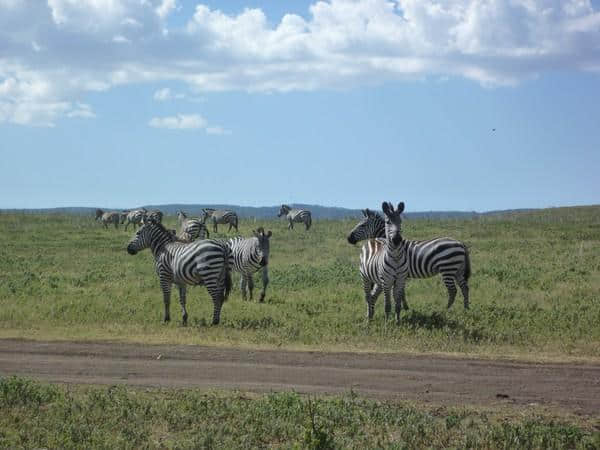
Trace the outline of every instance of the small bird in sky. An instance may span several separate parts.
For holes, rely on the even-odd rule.
[[[492,131],[495,132],[496,130],[496,128],[492,128]]]

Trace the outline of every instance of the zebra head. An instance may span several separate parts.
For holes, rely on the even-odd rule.
[[[278,217],[286,216],[291,209],[288,205],[282,204],[280,208],[279,212],[277,216]]]
[[[269,240],[272,235],[271,230],[266,233],[262,227],[261,227],[254,231],[253,230],[253,234],[258,240],[258,245],[256,249],[257,256],[260,262],[260,265],[264,267],[268,264],[269,257],[270,251],[270,242]]]
[[[147,248],[152,248],[153,250],[167,242],[173,242],[176,238],[172,231],[173,230],[167,230],[161,223],[157,223],[152,220],[149,220],[138,229],[133,237],[128,244],[127,251],[129,254],[134,255],[138,252]]]
[[[201,219],[203,223],[206,223],[207,218],[211,217],[212,215],[216,210],[212,208],[203,208],[202,211],[203,212],[202,217]]]
[[[96,221],[101,218],[104,213],[105,212],[101,209],[96,209],[95,214],[95,219]]]
[[[353,245],[362,240],[380,237],[385,237],[385,221],[381,215],[368,209],[362,210],[363,218],[351,231],[347,238],[348,242]]]
[[[385,215],[385,235],[388,243],[391,243],[395,247],[399,246],[402,242],[401,229],[401,214],[404,210],[404,203],[401,201],[395,211],[392,204],[388,202],[382,202],[382,209]]]
[[[129,212],[128,210],[123,210],[120,214],[120,222],[122,225],[125,221]]]
[[[178,210],[177,213],[177,217],[179,225],[180,224],[187,218],[187,214],[183,211],[182,210]]]

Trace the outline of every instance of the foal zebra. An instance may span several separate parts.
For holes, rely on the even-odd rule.
[[[305,224],[307,230],[310,228],[312,223],[311,212],[307,210],[301,209],[291,208],[290,206],[283,204],[280,208],[278,215],[278,217],[286,216],[289,223],[288,229],[293,229],[293,223],[296,222]]]
[[[181,228],[180,231],[179,238],[186,241],[192,241],[198,239],[205,239],[209,237],[209,233],[207,228],[203,220],[196,218],[188,218],[187,214],[182,211],[178,211],[177,214],[178,222]]]
[[[383,202],[382,208],[386,217],[385,222],[385,240],[371,239],[362,247],[360,259],[360,269],[367,306],[367,319],[373,318],[375,302],[383,289],[385,298],[385,315],[387,320],[391,312],[391,300],[392,292],[395,302],[396,321],[399,323],[402,304],[405,296],[404,288],[406,278],[408,274],[408,262],[401,234],[401,214],[404,209],[404,202],[399,203],[396,211],[391,203]]]
[[[440,273],[448,293],[448,309],[454,304],[457,291],[455,281],[459,286],[463,296],[465,310],[469,308],[469,291],[468,282],[471,272],[469,253],[465,244],[452,238],[445,237],[420,241],[416,240],[404,240],[403,244],[408,258],[408,278],[427,278]],[[361,240],[373,238],[385,238],[385,223],[382,216],[366,208],[362,211],[365,218],[355,226],[348,236],[349,243],[354,244]],[[408,309],[407,301],[404,301],[404,308]]]
[[[216,234],[217,230],[217,224],[229,224],[228,232],[234,227],[237,233],[238,229],[238,217],[236,213],[232,211],[228,210],[217,210],[210,208],[205,208],[202,210],[204,213],[204,224],[207,218],[211,217],[213,225],[213,230]]]
[[[121,217],[121,224],[125,223],[126,220],[127,222],[125,225],[125,231],[128,227],[131,223],[135,231],[137,226],[141,226],[146,216],[146,209],[135,209],[137,210],[124,211]]]
[[[179,288],[180,302],[182,310],[182,322],[186,326],[188,316],[186,308],[186,285],[205,285],[213,301],[213,326],[219,323],[222,304],[227,298],[232,287],[230,261],[231,255],[229,246],[225,241],[213,240],[202,240],[189,243],[178,241],[176,237],[160,223],[149,222],[138,229],[126,248],[129,254],[134,255],[139,251],[150,247],[155,261],[155,267],[163,294],[164,308],[164,322],[170,321],[170,301],[171,285],[176,284]]]
[[[108,224],[114,224],[116,230],[118,227],[118,225],[120,221],[120,214],[117,212],[104,212],[101,216],[101,221],[103,225],[106,229],[108,228]]]
[[[269,240],[272,235],[271,230],[266,233],[261,226],[255,231],[253,231],[254,237],[248,238],[236,237],[228,240],[231,250],[232,264],[235,270],[241,273],[240,287],[243,300],[246,300],[248,288],[250,301],[252,300],[254,284],[253,278],[253,274],[262,268],[262,289],[259,301],[263,303],[266,293],[267,286],[269,282],[268,273],[268,264],[270,249],[270,244]]]

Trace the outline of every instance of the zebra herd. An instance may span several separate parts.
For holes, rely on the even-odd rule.
[[[213,302],[213,324],[219,324],[221,308],[232,288],[232,269],[241,274],[240,287],[243,299],[252,298],[254,285],[253,274],[262,270],[262,288],[259,301],[264,301],[269,280],[268,271],[271,231],[266,232],[262,227],[255,230],[250,238],[210,239],[206,221],[210,218],[216,233],[218,224],[229,224],[229,231],[238,229],[238,217],[234,211],[204,208],[201,218],[190,217],[183,211],[178,211],[177,216],[180,232],[166,229],[162,224],[162,214],[159,210],[149,211],[143,208],[134,211],[112,212],[96,211],[96,220],[100,219],[106,229],[109,224],[139,227],[126,248],[131,255],[149,247],[154,257],[155,267],[163,294],[165,323],[170,320],[170,296],[173,283],[178,286],[183,325],[187,324],[186,285],[205,285]],[[405,205],[401,201],[395,208],[391,203],[382,202],[383,216],[368,209],[362,210],[363,218],[346,237],[350,245],[367,240],[361,249],[359,270],[362,281],[367,309],[367,318],[372,320],[377,299],[383,291],[386,320],[390,316],[394,299],[396,320],[399,324],[401,309],[408,309],[405,292],[406,279],[428,278],[440,273],[448,293],[448,309],[453,305],[457,293],[456,284],[461,288],[465,309],[469,308],[469,291],[468,282],[471,272],[469,253],[465,244],[452,238],[436,238],[422,241],[406,240],[402,237],[401,216]],[[312,224],[311,211],[291,208],[287,205],[281,205],[278,217],[286,216],[289,230],[293,229],[293,223],[303,223],[308,231]]]

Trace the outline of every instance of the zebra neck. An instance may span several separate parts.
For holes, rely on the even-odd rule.
[[[396,246],[395,246],[388,240],[387,239],[385,244],[386,248],[386,251],[390,254],[395,257],[399,257],[401,254],[405,252],[405,240],[403,240]]]
[[[158,236],[154,239],[152,240],[151,247],[152,252],[155,257],[161,254],[165,249],[166,244],[170,242],[171,242],[171,240],[169,236],[164,235],[162,236]]]

